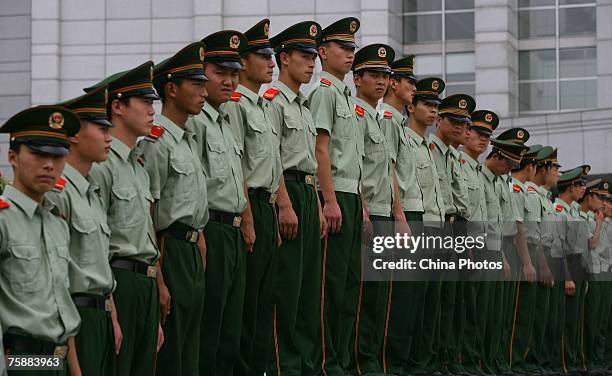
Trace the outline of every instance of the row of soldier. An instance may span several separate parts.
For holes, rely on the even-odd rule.
[[[445,84],[440,78],[415,79],[413,55],[396,60],[392,47],[375,43],[355,51],[359,21],[351,16],[322,29],[315,21],[300,22],[269,39],[269,20],[263,20],[243,34],[229,29],[212,34],[154,66],[152,62],[115,74],[87,89],[85,95],[57,105],[28,108],[9,119],[0,130],[10,134],[9,158],[15,178],[0,200],[0,319],[5,354],[66,354],[66,363],[72,375],[176,375],[334,375],[493,374],[538,372],[567,373],[610,365],[610,294],[606,283],[585,283],[582,259],[597,248],[599,272],[609,273],[611,237],[609,194],[601,181],[584,188],[585,168],[579,167],[560,175],[556,148],[524,145],[530,136],[525,129],[511,129],[490,140],[500,120],[492,110],[475,110],[475,99],[461,94],[439,99]],[[391,220],[397,230],[438,235],[482,231],[488,235],[485,257],[503,261],[506,277],[528,282],[363,282],[362,273],[362,230]],[[588,223],[588,232],[548,225],[553,216]],[[299,89],[310,82],[319,56],[323,70],[319,85],[307,98]],[[555,284],[545,269],[548,264],[563,268],[565,281]],[[550,191],[557,184],[561,193],[555,210],[550,199]],[[356,97],[342,80],[352,69]],[[155,115],[153,100],[162,99],[162,114]],[[481,165],[478,161],[492,143],[492,151]],[[275,64],[279,70],[279,79],[271,84]],[[426,137],[427,128],[436,124],[435,133]],[[270,84],[261,98],[258,94],[264,84]]]

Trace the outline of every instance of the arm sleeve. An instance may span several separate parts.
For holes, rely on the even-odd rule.
[[[319,87],[313,91],[309,99],[309,105],[316,128],[326,130],[331,135],[334,123],[335,107],[335,101],[334,94],[329,88]]]
[[[154,143],[145,141],[140,141],[145,143],[143,146],[143,156],[145,160],[144,166],[149,178],[149,189],[154,200],[159,200],[160,198],[161,192],[165,185],[168,178],[168,167],[169,157],[170,157],[168,148],[159,141]]]

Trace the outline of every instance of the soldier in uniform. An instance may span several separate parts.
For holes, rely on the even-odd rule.
[[[394,58],[395,54],[392,48],[383,44],[371,44],[362,48],[356,53],[353,68],[353,77],[357,92],[354,100],[359,129],[363,131],[365,156],[363,162],[363,205],[367,210],[374,234],[378,236],[391,233],[390,225],[392,220],[393,186],[391,163],[387,141],[382,130],[381,117],[376,110],[376,105],[387,89],[391,70],[389,64]],[[364,277],[360,278],[359,296],[354,338],[351,342],[353,351],[350,371],[359,374],[384,374],[386,368],[380,356],[383,351],[383,346],[386,342],[385,330],[387,321],[389,290],[389,275],[382,275],[382,281],[369,281]],[[369,261],[367,254],[361,262],[364,269]],[[364,246],[370,239],[362,239]]]
[[[486,232],[487,212],[484,177],[482,170],[482,166],[477,160],[488,148],[491,136],[499,124],[499,118],[494,112],[487,110],[479,110],[471,113],[471,123],[468,127],[463,142],[463,150],[460,158],[465,161],[463,165],[468,188],[468,213],[467,234],[471,236],[485,236]],[[479,282],[468,282],[464,284],[465,318],[462,344],[460,348],[462,356],[462,367],[467,374],[483,374],[480,363],[486,326],[487,300],[489,296],[488,288],[491,284]],[[476,258],[477,249],[470,253],[471,258]]]
[[[444,91],[445,85],[444,81],[438,78],[430,77],[417,81],[412,103],[408,106],[409,122],[406,131],[408,144],[416,164],[416,177],[424,211],[421,217],[417,213],[413,214],[413,221],[423,221],[423,232],[427,235],[441,235],[445,216],[445,208],[443,199],[441,195],[440,183],[437,170],[429,144],[425,136],[427,128],[434,124],[438,115],[438,106],[441,101],[439,97],[440,93]],[[402,364],[405,373],[425,374],[434,372],[429,365],[434,355],[434,337],[439,309],[440,282],[426,276],[421,280],[414,282],[411,294],[412,311],[408,312],[402,312],[398,309],[391,313],[391,323],[396,322],[400,319],[407,319],[411,321],[408,325],[414,339],[410,347],[399,351],[397,363]],[[398,333],[392,326],[390,332]]]
[[[564,258],[563,275],[565,297],[561,302],[563,313],[560,317],[563,326],[562,349],[562,357],[564,373],[576,374],[582,367],[580,348],[580,335],[581,311],[584,300],[586,273],[582,264],[583,255],[588,247],[588,234],[587,223],[581,219],[577,201],[582,198],[585,192],[585,178],[590,170],[590,166],[584,165],[562,172],[557,183],[559,190],[559,195],[554,203],[555,212],[558,217],[554,247],[562,253]]]
[[[315,185],[317,162],[315,155],[316,128],[308,101],[299,88],[311,81],[317,55],[316,40],[321,31],[320,25],[312,21],[304,21],[289,27],[269,40],[275,51],[275,59],[280,72],[279,77],[264,93],[266,116],[276,130],[280,145],[280,153],[283,175],[280,179],[277,199],[279,227],[283,242],[278,253],[277,270],[274,282],[275,301],[274,318],[274,357],[268,368],[268,374],[316,374],[326,367],[327,349],[322,341],[322,300],[321,291],[322,285],[321,240],[326,233],[326,223],[322,213]]]
[[[96,185],[92,183],[89,173],[93,164],[107,160],[110,149],[111,138],[109,130],[112,125],[107,119],[106,108],[107,91],[105,86],[60,105],[73,111],[79,117],[81,125],[78,134],[69,138],[70,150],[62,176],[47,197],[58,209],[61,217],[65,219],[70,229],[70,244],[69,248],[71,259],[68,274],[70,281],[70,291],[82,321],[79,332],[75,338],[75,350],[69,354],[69,367],[72,372],[80,372],[87,375],[114,375],[114,360],[120,349],[122,336],[111,294],[115,287],[115,282],[109,262],[109,249],[110,229],[107,223],[107,216]]]
[[[202,40],[206,47],[204,58],[204,74],[208,79],[205,84],[208,95],[202,111],[188,121],[187,127],[196,132],[196,142],[201,148],[201,156],[206,182],[209,207],[209,220],[204,229],[207,251],[207,271],[205,277],[205,296],[206,302],[202,318],[199,361],[200,375],[231,375],[240,353],[241,324],[243,313],[246,271],[246,253],[252,251],[255,238],[252,221],[244,231],[246,237],[241,230],[241,220],[249,215],[247,207],[247,192],[244,182],[241,164],[242,151],[235,141],[229,117],[221,105],[229,101],[238,84],[239,72],[242,68],[239,55],[247,45],[247,40],[241,32],[230,30],[224,30],[209,35]]]
[[[602,211],[605,217],[603,221],[601,238],[596,251],[600,256],[601,270],[600,277],[598,282],[601,286],[601,300],[602,298],[600,313],[601,321],[599,329],[594,340],[594,347],[592,356],[593,362],[593,368],[601,370],[602,374],[607,371],[609,361],[607,361],[605,352],[606,344],[606,340],[611,333],[608,332],[610,318],[612,310],[612,299],[610,287],[611,278],[609,273],[612,257],[612,241],[610,227],[610,211],[611,207],[609,190],[611,184],[607,181],[603,181],[600,187],[599,192],[603,202]]]
[[[80,125],[77,116],[65,108],[54,106],[38,106],[20,112],[9,119],[0,129],[0,133],[10,133],[8,160],[14,172],[14,183],[6,187],[0,202],[0,321],[3,332],[4,355],[57,355],[63,363],[67,341],[76,335],[81,321],[70,295],[69,264],[71,260],[69,250],[69,228],[60,218],[57,208],[44,197],[53,187],[62,172],[69,149],[68,137],[72,137],[78,132]],[[67,375],[65,366],[61,371],[28,371],[27,375]]]
[[[256,239],[252,251],[246,255],[246,288],[242,326],[240,369],[234,371],[246,375],[263,375],[266,369],[272,335],[273,311],[272,281],[275,271],[275,265],[278,249],[278,229],[274,204],[282,171],[280,161],[279,140],[277,136],[277,130],[267,118],[264,108],[264,99],[258,95],[261,85],[271,83],[274,65],[273,50],[269,41],[269,19],[264,19],[244,33],[248,43],[241,54],[241,62],[244,68],[240,72],[239,85],[228,101],[223,106],[223,110],[229,115],[231,127],[238,145],[242,151],[242,169],[248,190],[249,198],[248,215],[244,217],[242,224],[243,230],[250,220],[254,226]]]
[[[608,374],[612,373],[612,350],[612,321],[610,313],[612,313],[612,229],[612,184],[608,184],[607,201],[605,207],[606,218],[604,228],[607,234],[608,240],[608,250],[606,260],[608,261],[604,279],[606,288],[607,303],[608,305],[606,310],[607,314],[604,316],[607,320],[604,325],[600,339],[598,342],[599,347],[599,351],[601,354],[603,369],[607,369]]]
[[[442,194],[446,209],[446,232],[450,235],[465,235],[465,223],[468,217],[468,191],[466,175],[460,153],[456,148],[462,141],[476,104],[471,96],[463,94],[455,94],[443,99],[438,110],[438,116],[435,134],[431,134],[429,140],[431,153],[436,164]],[[433,366],[449,373],[459,373],[463,372],[460,365],[460,355],[457,349],[461,341],[461,329],[464,321],[465,307],[462,303],[463,297],[463,282],[450,280],[442,282],[440,301],[440,336],[437,340],[437,358]],[[454,259],[455,255],[449,254],[445,256]]]
[[[117,374],[150,375],[154,372],[156,353],[164,339],[159,320],[160,308],[156,281],[159,252],[157,248],[151,215],[152,199],[149,188],[149,178],[142,164],[141,151],[136,147],[137,139],[150,133],[154,115],[153,100],[159,99],[152,85],[153,61],[148,61],[133,69],[115,74],[84,91],[88,92],[104,86],[108,88],[107,114],[113,126],[110,131],[112,136],[111,149],[107,160],[93,166],[90,172],[91,182],[98,187],[110,230],[110,262],[117,284],[113,296],[123,336],[121,350],[117,359]]]
[[[185,126],[189,115],[196,115],[200,112],[206,98],[205,77],[203,71],[204,45],[199,41],[185,47],[174,55],[155,66],[153,73],[153,83],[162,101],[162,112],[155,117],[154,124],[148,136],[140,141],[145,168],[149,176],[151,193],[153,200],[152,216],[160,252],[160,269],[157,280],[161,301],[161,322],[164,330],[165,344],[160,350],[157,362],[157,373],[163,375],[171,374],[186,375],[198,374],[198,364],[201,318],[204,305],[204,272],[206,256],[206,245],[202,231],[208,219],[208,208],[206,183],[199,156],[195,130]]]
[[[323,71],[319,84],[308,97],[317,131],[316,151],[319,192],[325,218],[329,228],[329,235],[323,244],[325,289],[324,294],[325,370],[331,374],[340,373],[349,366],[350,354],[349,343],[352,336],[356,317],[360,271],[360,253],[362,222],[363,216],[361,194],[363,139],[358,127],[350,90],[343,80],[354,64],[355,34],[361,25],[356,18],[349,17],[334,22],[317,35],[318,49]]]

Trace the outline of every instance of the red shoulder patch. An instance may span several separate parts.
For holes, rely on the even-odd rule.
[[[435,148],[435,145],[432,141],[432,143],[430,143],[429,148],[432,152]]]
[[[365,113],[365,110],[361,107],[359,105],[355,105],[355,111],[356,115],[360,117],[364,117]]]
[[[563,212],[563,206],[559,204],[557,204],[555,208],[556,211],[559,212]]]
[[[0,198],[0,210],[3,209],[10,207],[10,204],[9,203],[5,201]]]
[[[65,188],[67,181],[64,179],[60,177],[56,183],[55,182],[54,188],[60,190],[58,191],[62,191]]]
[[[321,84],[327,87],[331,86],[332,84],[333,83],[329,80],[325,78],[321,78],[320,81]]]
[[[153,125],[150,131],[149,137],[150,137],[154,139],[158,139],[160,137],[164,134],[165,130],[164,128],[158,125]]]
[[[392,118],[393,114],[392,112],[388,111],[384,111],[383,116],[383,117],[387,119]]]
[[[144,167],[145,161],[142,157],[138,157],[140,158],[137,158],[137,162],[143,167]]]
[[[242,95],[240,92],[234,91],[236,92],[233,92],[230,98],[231,102],[232,101],[238,102],[240,99]]]
[[[517,184],[514,184],[513,186],[513,190],[516,192],[522,192],[522,191],[521,187]]]
[[[281,91],[278,89],[274,88],[270,88],[266,90],[263,95],[263,98],[270,100],[271,100]]]
[[[460,164],[465,164],[466,161],[463,159],[461,159],[459,160]]]
[[[530,186],[528,186],[527,189],[527,191],[532,192],[538,193],[537,192],[537,191],[534,187]]]

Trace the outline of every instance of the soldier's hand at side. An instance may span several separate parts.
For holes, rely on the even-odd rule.
[[[117,317],[116,310],[114,306],[114,301],[113,303],[111,313],[111,321],[114,335],[115,347],[115,351],[116,355],[118,355],[120,351],[122,342],[122,331]]]
[[[322,210],[319,210],[320,230],[320,238],[322,239],[326,237],[328,233],[328,225],[324,215],[323,214]]]
[[[576,291],[575,283],[572,281],[565,281],[565,294],[568,296],[574,296]]]
[[[325,218],[327,222],[328,227],[331,234],[335,234],[339,233],[341,228],[342,222],[342,213],[337,201],[333,201],[325,202],[322,211]]]
[[[205,237],[203,231],[200,231],[197,244],[199,249],[202,260],[202,267],[204,273],[206,271],[206,267],[207,249]]]
[[[502,266],[503,264],[503,275],[506,280],[509,280],[511,277],[511,270],[510,265],[504,256]]]
[[[156,349],[158,353],[163,344],[165,339],[163,330],[160,323],[158,326],[158,333],[157,347]]]
[[[278,216],[280,232],[283,238],[290,240],[294,240],[297,235],[298,227],[298,219],[291,205],[288,205],[283,207],[279,207],[279,212]]]
[[[554,283],[554,278],[552,273],[548,265],[546,264],[541,264],[540,267],[541,282],[543,286],[548,287],[553,287]]]
[[[159,291],[160,312],[161,314],[161,324],[165,324],[166,318],[170,314],[171,300],[171,296],[167,287],[164,283],[158,283]]]
[[[252,221],[248,220],[247,221],[243,220],[241,224],[241,230],[246,247],[247,252],[252,253],[254,244],[256,240],[256,236],[254,228],[254,225]]]
[[[523,274],[527,282],[532,283],[536,282],[537,276],[536,270],[535,269],[531,263],[530,263],[523,265]]]

